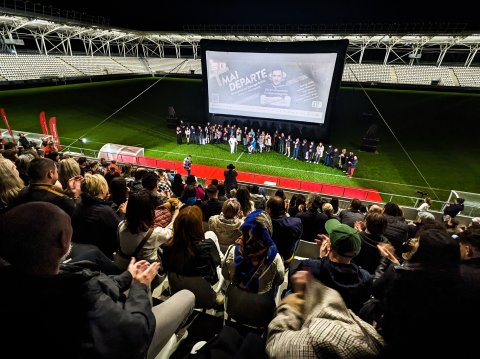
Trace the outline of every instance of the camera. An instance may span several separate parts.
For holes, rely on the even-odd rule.
[[[422,196],[428,196],[428,193],[420,190],[419,190],[416,192]]]

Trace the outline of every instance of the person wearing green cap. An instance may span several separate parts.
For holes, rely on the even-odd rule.
[[[341,223],[335,219],[331,219],[326,222],[325,226],[328,236],[322,234],[318,236],[317,244],[320,246],[318,259],[310,259],[302,261],[294,260],[290,266],[289,277],[289,288],[291,288],[290,279],[293,274],[300,270],[308,270],[314,277],[325,285],[338,291],[345,302],[346,306],[357,314],[362,305],[371,296],[373,279],[369,273],[352,262],[352,259],[359,254],[361,247],[361,239],[359,233],[353,228],[347,225]]]

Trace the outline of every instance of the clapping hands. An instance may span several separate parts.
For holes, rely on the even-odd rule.
[[[151,263],[145,260],[136,261],[132,256],[132,258],[129,265],[127,270],[132,274],[133,280],[149,286],[157,274],[161,264],[157,262]]]

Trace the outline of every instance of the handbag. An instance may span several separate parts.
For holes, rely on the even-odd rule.
[[[114,262],[116,266],[122,270],[126,270],[128,268],[131,258],[134,257],[138,260],[137,256],[140,251],[143,247],[153,232],[154,228],[152,226],[148,231],[145,236],[142,240],[138,245],[132,255],[128,255],[122,252],[119,240],[119,232],[117,228],[118,251],[114,253]]]

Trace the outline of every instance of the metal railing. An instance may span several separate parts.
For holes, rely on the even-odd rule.
[[[292,178],[287,178],[248,172],[236,171],[241,175],[242,179],[239,183],[250,184],[257,184],[267,188],[274,189],[282,188],[292,191],[292,193],[299,192],[307,194],[313,192],[326,196],[349,200],[356,198],[369,203],[380,203],[393,202],[403,206],[418,207],[421,203],[421,198],[396,194],[379,192],[375,190],[362,190],[334,184],[322,183]],[[183,165],[178,161],[168,160],[150,157],[101,152],[107,155],[106,161],[116,160],[119,163],[124,164],[128,163],[133,165],[142,167],[167,169],[176,172],[184,172]],[[61,152],[74,156],[82,156],[97,159],[99,151],[85,148],[70,146]],[[443,201],[433,201],[432,209],[440,210],[444,203]],[[202,182],[207,183],[214,178],[201,178]],[[382,201],[377,201],[379,194]]]
[[[272,190],[280,188],[296,193],[300,192],[306,194],[313,192],[318,193],[327,197],[335,197],[347,201],[356,198],[369,203],[376,203],[380,204],[388,202],[393,202],[399,205],[417,208],[423,201],[423,197],[417,197],[381,192],[375,190],[359,189],[333,184],[321,183],[300,179],[280,177],[249,172],[237,171],[241,175],[242,179],[239,183],[250,184],[257,184]],[[165,169],[176,172],[184,172],[182,162],[149,157],[103,152],[107,154],[107,161],[115,160],[119,163],[129,163],[136,166],[140,166],[155,169]],[[62,149],[62,153],[75,157],[83,156],[92,159],[99,159],[99,150],[81,147],[67,146]],[[471,206],[461,214],[472,217],[480,216],[480,207]],[[432,200],[431,211],[442,211],[445,201]],[[23,132],[29,140],[34,139],[38,141],[46,135],[35,133]],[[10,137],[6,129],[0,129],[0,133],[6,138]],[[198,178],[204,183],[210,182],[213,178]],[[22,131],[12,131],[15,137]],[[379,194],[381,198],[381,202],[377,201]]]

